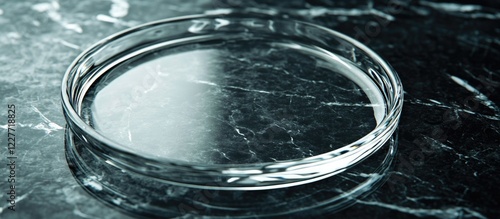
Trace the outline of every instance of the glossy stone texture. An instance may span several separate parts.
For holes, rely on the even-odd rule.
[[[163,18],[214,11],[235,7],[290,17],[323,25],[347,34],[366,44],[389,62],[399,74],[405,87],[405,105],[399,131],[399,154],[386,184],[369,196],[358,200],[356,205],[335,215],[339,217],[362,218],[419,218],[423,217],[444,218],[497,218],[500,214],[497,199],[500,195],[498,190],[500,122],[499,96],[500,78],[498,25],[500,6],[496,1],[450,1],[443,3],[436,1],[368,1],[358,2],[316,1],[280,1],[275,3],[222,1],[169,1],[130,1],[46,1],[4,1],[0,3],[0,101],[5,108],[0,113],[3,118],[7,115],[6,104],[15,104],[18,108],[17,132],[19,179],[17,193],[16,212],[8,211],[6,202],[0,205],[2,218],[125,218],[129,216],[98,201],[81,188],[70,173],[64,154],[64,120],[60,107],[60,82],[63,73],[72,60],[84,49],[106,36],[134,25]],[[0,200],[6,200],[7,187],[2,182]],[[0,174],[1,181],[7,180],[7,167]],[[5,123],[0,126],[1,136],[7,136]],[[0,137],[1,147],[6,148],[7,138]],[[1,159],[6,160],[6,150],[0,150]]]

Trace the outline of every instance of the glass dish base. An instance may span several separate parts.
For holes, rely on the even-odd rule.
[[[359,164],[343,172],[325,179],[310,183],[293,187],[258,191],[229,191],[191,188],[182,186],[173,185],[165,181],[123,170],[113,166],[95,155],[70,131],[66,128],[66,159],[75,178],[87,192],[106,204],[137,216],[171,218],[171,217],[194,216],[198,217],[207,216],[213,218],[243,218],[293,216],[309,217],[334,213],[351,205],[357,200],[371,193],[384,183],[386,179],[396,152],[397,144],[397,137],[393,136],[382,148]]]

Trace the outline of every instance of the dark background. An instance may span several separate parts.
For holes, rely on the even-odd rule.
[[[274,11],[298,19],[323,25],[344,33],[366,44],[391,64],[401,77],[405,92],[405,102],[399,130],[399,152],[387,183],[368,197],[358,200],[356,205],[334,215],[340,217],[365,218],[497,218],[500,214],[499,206],[500,122],[500,98],[498,94],[500,85],[500,4],[496,1],[455,1],[451,3],[440,3],[436,1],[273,1],[198,1],[148,1],[128,0],[129,7],[125,16],[110,14],[111,1],[82,1],[72,0],[55,2],[2,0],[0,4],[0,86],[1,118],[7,118],[7,104],[15,104],[17,109],[17,135],[18,175],[16,213],[7,209],[7,167],[3,165],[0,172],[0,218],[124,218],[123,214],[100,203],[82,189],[69,172],[64,155],[64,130],[65,124],[60,105],[60,85],[63,73],[76,56],[95,42],[113,33],[148,21],[224,8],[250,8],[257,11]],[[4,120],[0,127],[0,162],[7,163],[7,129]]]

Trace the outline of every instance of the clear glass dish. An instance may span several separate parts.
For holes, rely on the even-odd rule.
[[[256,14],[230,13],[179,17],[150,23],[126,30],[104,39],[81,54],[70,66],[63,79],[62,90],[63,109],[70,131],[68,152],[76,161],[75,141],[105,165],[168,185],[198,189],[242,191],[278,189],[307,184],[339,174],[372,155],[390,140],[397,127],[403,103],[403,95],[401,83],[395,71],[373,51],[348,36],[320,26],[299,21]]]

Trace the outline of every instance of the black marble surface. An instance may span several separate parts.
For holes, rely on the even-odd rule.
[[[387,182],[370,196],[357,200],[354,206],[327,217],[372,218],[497,218],[500,214],[499,205],[500,190],[496,187],[499,182],[500,147],[500,99],[498,93],[500,85],[500,4],[494,1],[466,1],[441,3],[436,1],[358,1],[354,2],[316,1],[277,1],[273,3],[262,1],[144,1],[129,0],[97,1],[26,1],[2,0],[0,5],[0,95],[2,124],[0,128],[0,161],[7,164],[7,104],[15,104],[16,110],[16,211],[10,211],[8,201],[8,166],[4,164],[0,171],[0,218],[125,218],[130,217],[98,201],[82,189],[72,176],[67,164],[64,151],[64,132],[65,122],[60,105],[60,85],[62,76],[67,67],[78,54],[97,41],[118,31],[146,22],[169,17],[243,7],[260,12],[282,15],[326,26],[351,36],[366,44],[389,62],[400,75],[405,89],[405,103],[399,129],[399,148],[395,163]]]

